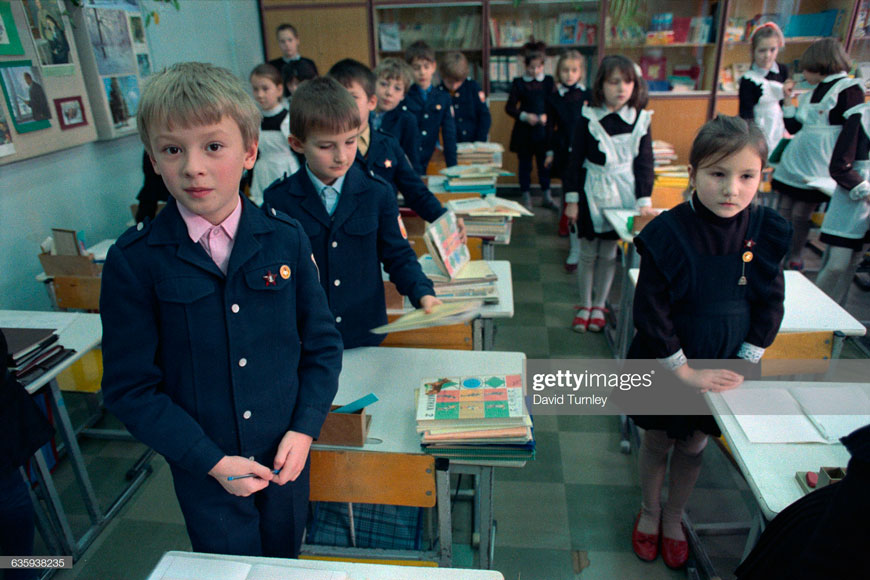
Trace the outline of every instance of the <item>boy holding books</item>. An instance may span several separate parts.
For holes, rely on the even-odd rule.
[[[327,305],[307,237],[297,222],[277,212],[264,213],[238,192],[239,177],[256,162],[260,113],[251,96],[228,70],[201,63],[180,63],[153,77],[143,93],[137,118],[140,135],[156,172],[162,176],[173,198],[153,222],[140,223],[123,234],[110,250],[102,275],[101,312],[103,327],[104,375],[102,385],[107,408],[123,421],[133,435],[166,457],[194,551],[257,556],[296,557],[300,548],[308,500],[308,451],[313,438],[317,437],[336,391],[342,351],[340,338]]]
[[[303,82],[296,91],[290,113],[291,147],[306,158],[306,167],[290,177],[275,183],[264,194],[266,206],[284,211],[301,222],[311,241],[330,308],[346,348],[379,345],[385,336],[369,333],[371,329],[387,322],[381,263],[400,293],[409,297],[415,307],[422,307],[428,312],[440,302],[434,295],[433,284],[423,273],[413,251],[404,236],[393,189],[384,180],[367,172],[355,161],[361,122],[360,109],[349,91],[333,78],[324,77]]]

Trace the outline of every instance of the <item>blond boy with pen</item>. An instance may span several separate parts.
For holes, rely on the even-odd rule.
[[[342,353],[341,339],[328,307],[307,236],[296,221],[278,212],[263,212],[238,193],[240,176],[256,160],[260,111],[239,80],[227,70],[201,63],[182,63],[152,77],[141,98],[137,119],[140,135],[156,172],[162,176],[173,198],[155,220],[132,227],[111,247],[103,272],[101,302],[104,365],[103,390],[106,405],[136,437],[166,457],[194,551],[255,556],[296,557],[300,548],[308,504],[308,454],[312,439],[317,437],[336,391]]]

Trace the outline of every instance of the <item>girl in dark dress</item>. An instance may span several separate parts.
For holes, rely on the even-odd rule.
[[[530,195],[532,160],[536,159],[540,189],[542,193],[542,205],[554,210],[558,209],[552,199],[550,191],[550,173],[544,162],[547,148],[546,127],[547,120],[546,107],[547,97],[554,89],[554,81],[552,77],[544,74],[544,64],[546,59],[545,44],[541,42],[529,42],[522,47],[522,55],[525,66],[525,75],[513,79],[505,110],[507,114],[516,119],[511,135],[509,149],[517,154],[519,164],[518,169],[518,178],[524,204],[528,209],[532,207]]]
[[[561,179],[567,164],[574,127],[581,114],[583,106],[588,99],[588,93],[584,83],[586,75],[586,60],[578,50],[568,50],[561,54],[557,63],[558,82],[553,92],[547,98],[547,134],[548,146],[544,165],[550,170],[552,175]],[[579,238],[575,227],[570,229],[570,251],[564,267],[569,272],[576,270],[580,255]],[[563,214],[559,224],[559,235],[568,235],[569,226],[563,203]]]
[[[634,316],[637,332],[629,351],[629,358],[657,359],[685,383],[687,397],[702,392],[738,388],[744,377],[728,369],[700,369],[695,359],[745,359],[756,363],[776,336],[783,316],[784,283],[780,264],[790,243],[790,225],[772,209],[753,203],[767,156],[766,138],[757,126],[739,117],[718,116],[701,129],[692,146],[689,161],[690,182],[694,190],[692,199],[655,218],[635,240],[642,258],[634,305]],[[635,422],[645,430],[639,461],[643,505],[632,534],[633,551],[643,560],[652,561],[657,557],[660,532],[663,559],[669,567],[680,568],[688,558],[688,546],[681,523],[684,507],[699,475],[707,434],[720,434],[712,417],[708,416],[635,416]],[[660,497],[671,447],[669,495],[663,506]]]

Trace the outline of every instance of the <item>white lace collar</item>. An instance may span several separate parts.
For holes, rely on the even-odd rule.
[[[585,91],[586,89],[585,84],[578,82],[573,85],[569,87],[562,84],[563,83],[558,83],[557,88],[560,97],[562,97],[568,92],[572,89],[576,88]]]
[[[770,73],[779,74],[780,70],[778,63],[774,62],[770,69],[765,69],[758,67],[756,63],[753,62],[750,69],[764,76]]]
[[[624,121],[631,126],[636,121],[638,113],[636,109],[627,105],[625,105],[617,111],[611,111],[605,106],[590,108],[595,117],[598,121],[611,114],[616,114]]]

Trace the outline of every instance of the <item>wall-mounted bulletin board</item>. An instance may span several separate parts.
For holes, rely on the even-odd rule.
[[[84,0],[81,7],[72,8],[75,41],[82,59],[82,71],[90,98],[94,121],[99,139],[111,139],[136,132],[136,116],[143,83],[152,71],[152,63],[145,32],[145,25],[138,0]]]
[[[0,101],[0,165],[71,147],[95,140],[97,136],[96,129],[91,120],[90,104],[65,4],[60,0],[0,0],[0,83],[2,87]]]

